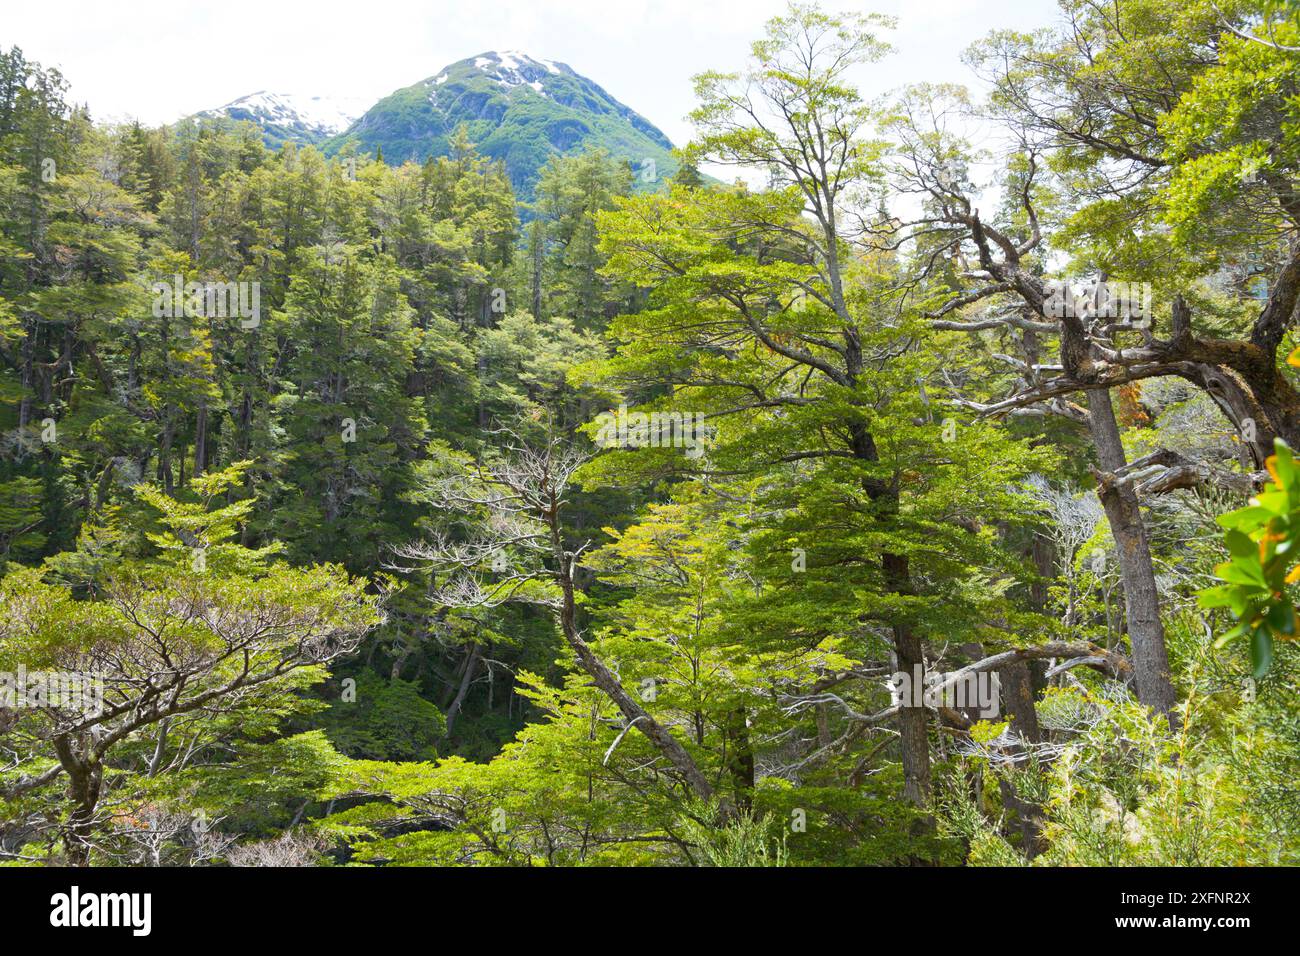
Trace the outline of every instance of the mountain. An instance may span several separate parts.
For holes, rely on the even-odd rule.
[[[386,162],[397,163],[447,154],[449,138],[462,123],[481,154],[503,161],[520,199],[530,199],[540,169],[551,155],[598,147],[630,162],[635,170],[662,179],[673,174],[678,165],[671,157],[672,144],[657,127],[564,63],[535,59],[517,51],[489,52],[452,64],[433,76],[381,99],[344,132],[321,145],[329,153],[350,145],[366,153],[381,149]]]
[[[286,141],[310,144],[318,144],[346,130],[365,110],[367,103],[362,100],[259,91],[217,108],[203,111],[197,116],[207,118],[226,116],[236,120],[248,120],[261,126],[267,146],[276,150]]]

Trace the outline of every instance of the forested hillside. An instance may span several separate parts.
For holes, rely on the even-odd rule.
[[[889,61],[890,18],[794,4],[755,38],[749,58],[695,78],[694,140],[670,155],[663,133],[569,69],[539,61],[466,61],[385,101],[337,140],[268,149],[260,126],[210,116],[159,128],[102,122],[71,102],[62,76],[12,48],[0,55],[0,864],[16,866],[342,866],[1275,865],[1300,863],[1300,666],[1295,605],[1300,572],[1300,335],[1300,15],[1270,0],[1063,0],[1051,29],[970,37],[971,90],[946,84],[859,90],[861,67]],[[548,123],[566,96],[658,159],[575,146]],[[498,96],[482,74],[510,68],[520,81]],[[476,90],[489,122],[455,113]],[[543,164],[535,179],[509,165],[516,154]]]
[[[601,149],[631,165],[641,183],[650,185],[677,172],[670,141],[657,127],[564,63],[538,60],[517,51],[489,52],[451,64],[423,81],[393,92],[372,106],[345,130],[321,146],[327,154],[349,150],[367,152],[397,163],[448,154],[456,131],[463,127],[483,156],[502,161],[519,198],[532,201],[540,170],[551,155]]]
[[[264,143],[274,151],[289,143],[317,146],[324,155],[354,161],[359,153],[381,158],[393,165],[452,155],[459,136],[468,136],[481,156],[501,161],[527,221],[543,167],[552,157],[602,150],[633,168],[637,187],[650,190],[679,171],[672,144],[657,127],[566,64],[533,58],[519,51],[488,52],[447,65],[435,75],[389,94],[373,104],[362,104],[354,97],[343,99],[258,92],[181,122],[225,119],[250,122],[260,129]]]

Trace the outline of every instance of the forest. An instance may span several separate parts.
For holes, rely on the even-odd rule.
[[[890,63],[892,19],[792,2],[753,39],[748,58],[694,77],[693,139],[656,168],[595,148],[553,152],[526,196],[461,124],[438,156],[400,162],[345,136],[332,150],[287,141],[270,150],[256,124],[210,116],[161,126],[92,118],[59,73],[12,47],[0,54],[0,866],[349,867],[1279,866],[1300,864],[1300,461],[1300,6],[1280,0],[1062,0],[1050,27],[969,37],[970,83],[859,89],[861,70]]]

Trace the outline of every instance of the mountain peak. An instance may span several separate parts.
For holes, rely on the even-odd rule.
[[[544,95],[544,82],[548,76],[578,76],[568,65],[551,60],[536,58],[517,50],[488,51],[452,64],[427,81],[430,85],[438,86],[448,81],[454,73],[467,72],[481,75],[508,89],[525,85]]]
[[[600,147],[639,170],[653,170],[656,176],[671,175],[677,164],[670,155],[672,144],[656,126],[566,64],[515,50],[493,50],[452,63],[426,79],[380,100],[343,134],[324,144],[327,151],[349,144],[371,153],[381,148],[386,161],[399,162],[447,154],[450,136],[463,125],[481,154],[504,162],[519,197],[528,202],[541,169],[552,155]]]
[[[195,115],[202,117],[226,116],[238,120],[252,120],[263,129],[271,146],[285,140],[315,143],[342,132],[370,106],[369,101],[353,97],[338,97],[259,90],[216,108],[203,111]]]
[[[426,79],[394,92],[368,107],[352,99],[284,93],[262,90],[196,115],[248,120],[261,127],[267,145],[274,149],[286,142],[311,143],[330,155],[348,146],[374,155],[379,149],[390,164],[448,154],[454,130],[463,125],[481,154],[504,163],[519,199],[530,201],[540,171],[551,156],[600,147],[640,172],[639,184],[657,182],[677,169],[670,140],[652,123],[564,63],[515,50],[493,50],[452,63]]]
[[[546,59],[536,58],[517,50],[489,51],[472,58],[475,66],[490,75],[494,73],[506,76],[518,73],[533,72],[539,68],[549,73],[576,75],[572,68],[565,64]]]

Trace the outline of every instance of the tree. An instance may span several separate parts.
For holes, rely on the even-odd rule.
[[[611,332],[621,343],[618,358],[594,373],[605,384],[641,391],[653,382],[669,396],[641,408],[693,413],[715,432],[702,474],[763,474],[774,483],[760,499],[772,525],[763,560],[768,573],[791,560],[791,547],[806,552],[821,574],[782,575],[791,583],[774,591],[766,607],[770,622],[799,627],[812,638],[841,631],[845,619],[888,628],[894,669],[910,674],[925,668],[921,637],[934,593],[919,583],[970,573],[957,564],[930,566],[936,538],[978,565],[997,560],[977,530],[985,515],[1010,503],[971,500],[964,518],[953,513],[949,492],[957,478],[992,466],[991,433],[963,422],[934,420],[921,382],[932,370],[916,347],[920,331],[888,279],[893,266],[883,249],[853,250],[839,223],[850,220],[848,203],[879,180],[878,147],[865,136],[873,117],[843,80],[845,69],[882,54],[874,19],[834,18],[810,8],[795,7],[769,24],[767,39],[754,45],[752,69],[743,78],[706,74],[696,81],[703,105],[693,114],[702,134],[691,150],[703,158],[771,169],[776,188],[763,194],[676,189],[668,197],[639,196],[600,219],[611,268],[652,289],[649,310],[615,321]],[[906,797],[919,806],[929,799],[930,765],[926,711],[908,701],[897,710]],[[669,449],[649,453],[649,464],[693,471],[691,460]],[[1000,447],[1009,482],[1023,459]],[[830,535],[829,515],[844,507],[848,518]],[[991,494],[1005,485],[980,482]]]
[[[633,174],[627,164],[613,160],[604,150],[592,150],[572,156],[555,155],[543,166],[531,208],[536,217],[530,227],[538,229],[531,265],[536,317],[569,317],[579,329],[590,330],[607,317],[607,309],[627,299],[628,289],[613,276],[600,272],[605,260],[598,246],[596,214],[612,208],[615,198],[631,194]]]
[[[439,605],[454,608],[490,608],[514,601],[545,608],[555,615],[562,634],[581,667],[624,716],[628,729],[635,727],[651,741],[688,788],[699,798],[708,799],[714,791],[687,749],[625,689],[617,675],[594,652],[579,621],[576,566],[587,545],[567,542],[563,520],[571,478],[586,456],[554,436],[535,449],[511,436],[502,458],[485,466],[471,466],[465,475],[449,477],[440,496],[444,507],[485,517],[463,541],[443,537],[425,545],[411,545],[401,552],[406,558],[426,563],[443,577],[433,595]]]
[[[358,566],[367,561],[372,567],[384,545],[395,537],[404,493],[414,485],[411,464],[419,453],[428,427],[418,403],[406,393],[420,339],[390,260],[369,261],[353,247],[332,246],[304,250],[276,325],[285,343],[285,393],[277,401],[284,441],[278,452],[282,464],[277,475],[272,536],[288,542],[300,556],[323,555]]]
[[[1214,3],[1180,4],[1159,2],[1102,9],[1083,4],[1067,6],[1064,29],[1035,38],[1013,33],[995,34],[973,50],[973,60],[997,83],[992,103],[1026,145],[1050,156],[1071,194],[1068,244],[1087,255],[1087,268],[1112,277],[1155,282],[1169,304],[1167,337],[1156,337],[1156,324],[1127,339],[1113,330],[1062,322],[1063,373],[1006,400],[1007,409],[1073,392],[1098,390],[1162,375],[1179,375],[1210,394],[1239,432],[1258,468],[1270,453],[1275,436],[1295,442],[1300,400],[1279,366],[1278,353],[1300,294],[1300,265],[1286,237],[1296,226],[1294,150],[1285,117],[1294,91],[1294,55],[1228,34]],[[1198,330],[1194,305],[1211,306],[1192,281],[1243,256],[1248,243],[1268,251],[1255,265],[1268,292],[1262,306],[1250,300],[1239,303],[1225,337],[1211,314]],[[989,285],[1010,281],[1038,314],[1041,289],[1026,278],[1009,275],[1003,262]],[[1243,4],[1228,13],[1227,25],[1249,22],[1253,5]]]
[[[138,495],[154,516],[156,531],[141,527],[151,544],[150,555],[106,554],[102,538],[84,556],[98,565],[93,576],[76,582],[92,596],[80,600],[60,570],[76,572],[78,561],[12,571],[0,581],[6,616],[0,627],[0,654],[5,670],[54,671],[102,681],[102,700],[54,695],[18,708],[3,735],[27,754],[41,753],[41,769],[5,788],[6,799],[66,778],[69,812],[61,831],[66,858],[72,865],[87,865],[95,852],[97,831],[107,823],[101,809],[122,755],[151,733],[157,735],[156,763],[175,724],[183,722],[202,739],[205,721],[257,711],[270,700],[321,678],[323,664],[354,649],[362,636],[383,619],[376,596],[336,566],[322,565],[299,569],[271,560],[273,549],[252,550],[230,540],[251,509],[250,500],[220,506],[219,500],[239,479],[239,467],[194,479],[192,501],[174,500],[155,487],[143,486]],[[126,527],[110,536],[124,543]]]

